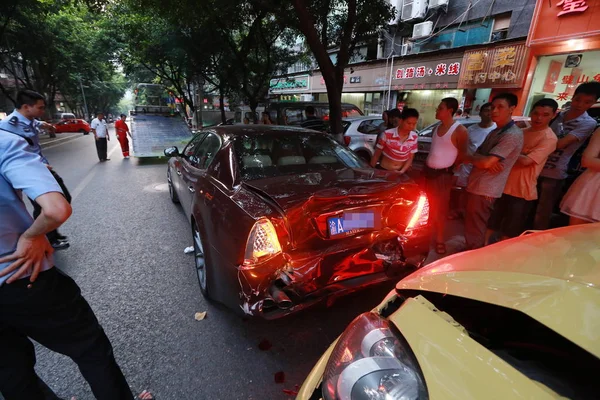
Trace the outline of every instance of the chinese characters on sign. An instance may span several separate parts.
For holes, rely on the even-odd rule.
[[[589,8],[585,0],[562,0],[558,2],[557,6],[563,10],[556,15],[559,17],[567,14],[576,13],[581,13],[585,11]]]
[[[448,64],[446,63],[439,63],[435,66],[435,70],[432,68],[427,69],[427,67],[423,66],[400,68],[397,69],[395,79],[406,79],[421,78],[434,75],[439,77],[448,75],[451,76],[455,76],[460,74],[460,63],[458,62]]]
[[[465,53],[463,64],[463,69],[459,83],[459,88],[484,87],[495,87],[504,88],[520,87],[525,76],[525,62],[527,49],[524,44],[516,44],[514,45],[470,51]]]

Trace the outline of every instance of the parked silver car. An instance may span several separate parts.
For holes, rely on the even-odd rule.
[[[366,116],[347,118],[343,118],[344,132],[344,143],[360,157],[368,162],[371,158],[375,150],[375,146],[379,133],[381,133],[381,127],[384,122],[381,115],[370,115]]]

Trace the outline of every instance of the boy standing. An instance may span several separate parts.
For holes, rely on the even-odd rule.
[[[549,124],[556,114],[558,103],[552,99],[544,98],[535,103],[530,114],[531,120],[531,127],[523,131],[524,139],[522,151],[510,173],[501,198],[495,203],[494,210],[490,219],[486,236],[486,245],[494,231],[501,233],[501,240],[518,236],[525,230],[528,216],[538,196],[537,189],[537,179],[549,155],[556,150],[556,146],[558,139],[550,127]]]

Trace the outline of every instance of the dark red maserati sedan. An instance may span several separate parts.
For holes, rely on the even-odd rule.
[[[390,279],[397,280],[421,266],[428,252],[430,236],[428,226],[429,207],[427,198],[415,183],[402,174],[372,169],[352,152],[324,133],[291,127],[256,125],[252,126],[222,126],[206,129],[198,133],[181,152],[175,147],[165,149],[165,155],[169,157],[167,176],[171,198],[189,218],[195,249],[195,264],[201,291],[205,297],[221,302],[246,314],[271,319],[295,312],[326,298],[331,298]]]

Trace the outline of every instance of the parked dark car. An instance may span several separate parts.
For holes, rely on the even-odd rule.
[[[167,175],[171,199],[179,203],[190,222],[195,250],[195,260],[201,292],[206,296],[250,315],[272,319],[300,310],[327,297],[331,298],[379,282],[398,279],[421,266],[429,248],[428,201],[417,185],[402,174],[372,169],[351,151],[323,133],[304,129],[275,126],[216,126],[199,132],[180,153],[176,147],[165,149],[165,155],[169,156]]]

